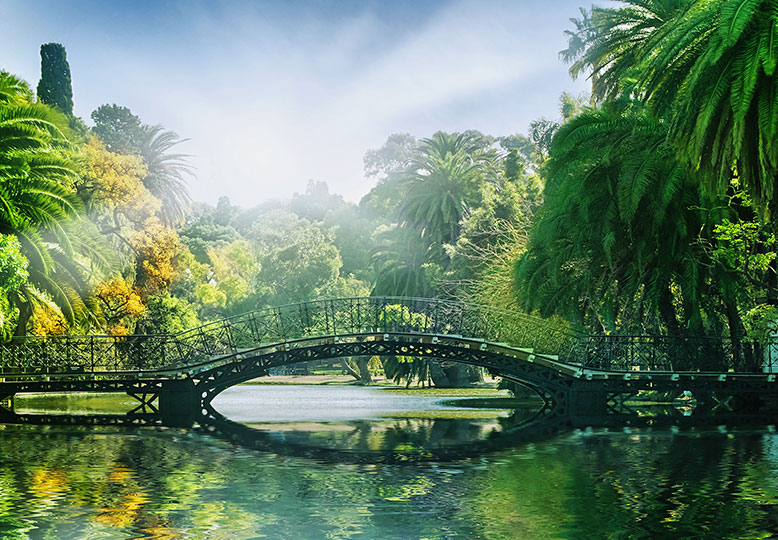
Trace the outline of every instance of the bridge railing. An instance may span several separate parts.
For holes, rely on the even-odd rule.
[[[175,336],[156,335],[108,336],[102,335],[92,336],[57,336],[16,338],[8,343],[0,344],[0,373],[27,372],[119,371],[130,371],[165,365],[179,359]]]
[[[361,297],[320,300],[272,308],[243,314],[176,335],[183,353],[182,364],[192,363],[205,357],[227,354],[239,349],[255,347],[259,344],[289,341],[305,337],[349,335],[387,332],[461,336],[505,343],[513,346],[531,348],[549,354],[556,354],[560,351],[572,351],[576,336],[547,321],[514,312],[434,299],[391,297]]]
[[[586,336],[570,332],[556,323],[516,312],[435,299],[392,297],[361,297],[319,300],[259,310],[214,322],[174,335],[26,337],[0,345],[0,372],[135,371],[157,369],[179,369],[260,346],[314,337],[358,335],[368,333],[400,333],[466,337],[532,350],[537,354],[556,357],[559,361],[595,369],[628,371],[633,370],[686,371],[778,371],[778,340],[762,343],[711,338],[654,336]]]
[[[778,372],[778,340],[774,339],[760,341],[746,340],[736,341],[726,338],[671,336],[635,336],[604,335],[600,336],[588,336],[576,344],[573,355],[582,359],[582,363],[586,368],[625,371],[644,370],[722,372],[730,371],[745,372]]]
[[[33,371],[104,371],[182,368],[265,344],[280,343],[308,337],[356,335],[366,333],[400,333],[462,336],[533,349],[537,352],[558,355],[569,361],[576,361],[571,355],[575,348],[576,336],[547,321],[511,311],[434,299],[391,297],[361,297],[319,300],[259,310],[217,321],[174,335],[91,336],[27,337],[0,345],[0,369]]]

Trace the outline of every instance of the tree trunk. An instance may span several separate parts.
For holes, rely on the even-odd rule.
[[[347,358],[342,358],[341,361],[342,366],[346,372],[357,380],[360,380],[361,377],[358,371],[351,366]]]
[[[668,331],[669,335],[677,336],[681,334],[681,329],[676,316],[675,308],[672,302],[672,297],[669,285],[663,291],[659,299],[658,305],[660,316]]]
[[[431,362],[429,371],[430,376],[435,386],[441,388],[457,388],[467,386],[469,378],[468,366],[464,364],[447,362]]]
[[[457,388],[466,387],[469,383],[469,374],[468,365],[457,363],[445,365],[443,366],[452,384],[452,387]]]
[[[355,378],[360,385],[368,385],[373,382],[372,375],[369,369],[369,357],[362,356],[357,358],[356,359],[356,369],[351,366],[348,359],[342,359],[341,362],[343,367],[347,372],[350,375]]]
[[[16,328],[15,328],[13,336],[15,337],[19,337],[27,335],[27,327],[32,314],[32,304],[28,301],[18,303],[19,314]]]
[[[740,315],[736,301],[731,298],[726,298],[725,303],[726,313],[733,350],[733,359],[735,371],[755,369],[754,361],[752,352],[749,347],[744,347],[742,342],[745,335],[745,328]]]
[[[359,384],[362,385],[368,385],[373,382],[372,375],[369,368],[369,362],[370,358],[366,356],[362,356],[357,358],[357,367],[360,375]]]
[[[471,383],[475,383],[484,382],[484,378],[483,369],[477,366],[471,366],[473,365],[467,367],[468,375],[468,381]]]
[[[433,384],[439,388],[450,388],[452,385],[447,373],[443,368],[439,362],[433,362],[430,362],[429,369],[429,374]]]

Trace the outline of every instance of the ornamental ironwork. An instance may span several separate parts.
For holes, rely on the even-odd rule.
[[[385,333],[425,336],[462,337],[529,351],[559,363],[587,369],[623,372],[643,371],[768,372],[778,371],[778,339],[759,342],[705,337],[586,335],[572,331],[559,323],[513,311],[437,299],[394,297],[360,297],[317,300],[258,310],[217,321],[173,335],[75,336],[21,337],[0,345],[0,374],[64,374],[185,370],[266,345],[278,345],[306,338],[351,338],[355,336]]]
[[[381,333],[467,337],[558,355],[569,361],[580,336],[552,322],[517,312],[436,299],[389,297],[362,297],[319,300],[259,310],[217,321],[173,335],[81,336],[22,337],[0,345],[0,368],[4,373],[21,371],[46,373],[103,372],[182,369],[218,358],[237,354],[264,344],[280,344],[305,338],[350,336]]]

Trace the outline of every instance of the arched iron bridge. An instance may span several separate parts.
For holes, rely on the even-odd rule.
[[[226,388],[269,373],[269,369],[314,360],[364,356],[405,356],[476,365],[533,389],[544,401],[544,415],[594,417],[623,409],[624,402],[641,390],[690,391],[714,406],[757,408],[764,396],[778,393],[772,362],[774,345],[699,338],[628,336],[586,336],[569,331],[563,325],[517,312],[436,299],[392,297],[362,297],[318,300],[249,312],[173,335],[25,337],[0,345],[0,399],[8,403],[16,393],[85,391],[125,392],[138,400],[138,406],[129,414],[141,419],[152,418],[168,424],[185,424],[217,417],[210,401]]]

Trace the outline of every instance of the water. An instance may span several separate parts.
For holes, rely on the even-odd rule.
[[[0,442],[0,538],[69,539],[153,538],[233,539],[471,539],[768,538],[778,533],[778,436],[771,431],[702,429],[682,430],[588,430],[571,432],[515,446],[495,453],[449,462],[393,464],[349,464],[253,450],[195,430],[160,428],[114,428],[35,426],[1,426]],[[264,398],[248,410],[240,393],[262,392],[259,387],[244,387],[216,403],[222,413],[237,415],[270,435],[298,436],[306,444],[380,449],[404,438],[411,445],[420,432],[429,436],[441,420],[468,427],[437,440],[436,444],[459,444],[487,436],[507,419],[462,413],[460,418],[429,397],[413,403],[378,394],[367,419],[330,410],[345,395],[343,389],[317,387],[308,394],[282,402]],[[355,389],[355,397],[372,395],[376,389]],[[277,386],[275,398],[291,389]],[[298,409],[301,417],[288,416],[290,409]],[[386,419],[385,414],[403,417]]]
[[[442,402],[442,398],[433,396],[417,396],[391,393],[375,387],[308,385],[244,385],[229,388],[215,398],[213,404],[218,411],[232,420],[243,422],[264,421],[268,422],[309,421],[324,422],[358,420],[378,420],[384,417],[411,411],[440,410],[449,409]]]

